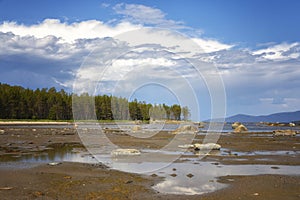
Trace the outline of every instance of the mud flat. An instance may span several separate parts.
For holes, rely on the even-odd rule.
[[[213,151],[202,157],[193,152],[186,152],[168,168],[146,174],[137,174],[124,172],[108,168],[93,158],[84,148],[79,136],[73,126],[68,124],[58,124],[54,126],[47,124],[22,124],[22,126],[13,124],[1,124],[0,143],[0,199],[279,199],[300,199],[300,139],[299,135],[293,137],[287,136],[273,137],[271,132],[239,133],[222,133],[218,142],[222,147],[220,151]],[[159,150],[175,137],[170,131],[162,131],[150,138],[137,138],[121,130],[106,129],[105,134],[112,142],[123,148],[132,148],[139,149],[143,152]],[[198,134],[192,143],[201,143],[206,135]],[[162,155],[174,154],[178,152],[162,152]]]

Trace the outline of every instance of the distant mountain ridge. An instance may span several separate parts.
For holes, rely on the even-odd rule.
[[[236,122],[234,121],[243,122],[281,122],[285,123],[297,121],[300,121],[300,111],[297,111],[293,112],[286,112],[276,113],[268,115],[253,116],[251,115],[240,114],[228,117],[224,120],[227,122]]]

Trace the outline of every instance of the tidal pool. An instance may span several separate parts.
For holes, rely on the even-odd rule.
[[[159,157],[152,162],[139,162],[138,159],[131,159],[131,162],[123,162],[121,158],[118,158],[121,160],[114,160],[109,154],[102,157],[107,159],[108,161],[112,159],[116,162],[109,167],[123,171],[140,172],[149,175],[157,175],[165,179],[152,188],[162,193],[171,194],[182,194],[189,195],[202,194],[215,191],[223,188],[228,185],[218,182],[218,177],[230,175],[248,175],[271,174],[294,175],[299,175],[300,170],[300,166],[274,165],[226,165],[216,162],[206,162],[201,160],[196,156],[194,156],[189,159],[180,158],[179,161],[171,163],[163,161],[165,157],[172,156],[183,153],[184,152],[161,152],[148,149],[145,149],[140,152],[156,152]],[[26,154],[15,154],[0,156],[0,167],[9,168],[32,167],[42,163],[59,162],[70,162],[93,163],[98,163],[97,155],[92,156],[84,148],[76,148],[68,146],[64,146],[62,147],[50,148],[42,152],[34,152]],[[255,155],[259,154],[268,155],[277,152],[256,152]],[[279,150],[278,154],[283,155],[288,154]],[[193,155],[190,151],[187,155]],[[297,154],[299,152],[292,152]]]

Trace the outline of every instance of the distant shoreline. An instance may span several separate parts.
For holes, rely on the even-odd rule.
[[[46,121],[40,120],[35,121],[33,120],[10,120],[0,119],[0,126],[3,125],[73,125],[76,123],[95,123],[95,121],[88,121],[90,120],[84,121],[50,121],[44,120]],[[137,124],[135,125],[142,124],[146,124],[150,122],[141,121],[125,120],[99,120],[101,121],[97,121],[97,123],[104,124],[124,123],[125,124]],[[186,123],[186,121],[181,121],[171,120],[161,121],[157,120],[156,123],[176,124]]]
[[[62,122],[48,121],[50,122],[44,121],[0,121],[0,125],[71,125],[75,123],[72,122]]]

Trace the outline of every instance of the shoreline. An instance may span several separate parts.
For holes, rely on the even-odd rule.
[[[72,122],[68,122],[50,121],[46,122],[48,121],[0,121],[0,125],[71,125],[75,124]]]
[[[64,161],[60,165],[51,166],[44,162],[31,168],[14,168],[10,166],[0,168],[0,199],[33,199],[37,198],[56,199],[114,199],[156,199],[178,200],[189,199],[201,199],[205,200],[220,199],[284,199],[294,199],[299,198],[300,174],[290,175],[275,174],[216,176],[218,182],[227,184],[227,187],[208,193],[197,195],[179,195],[160,193],[152,188],[155,184],[159,183],[165,179],[160,176],[149,176],[141,174],[128,173],[108,168],[100,164],[92,164]],[[252,133],[236,133],[232,134],[222,134],[218,142],[224,148],[220,155],[210,155],[201,160],[209,163],[213,166],[253,164],[275,166],[281,165],[300,166],[299,154],[300,144],[300,137],[275,137]],[[54,128],[41,127],[33,128],[29,126],[23,127],[8,124],[12,126],[0,128],[5,131],[0,135],[0,158],[7,156],[27,156],[31,154],[33,159],[37,159],[36,155],[45,155],[45,150],[49,147],[56,149],[65,145],[74,145],[75,148],[82,143],[74,127]],[[107,133],[107,137],[114,143],[125,148],[149,148],[158,149],[165,145],[165,141],[171,139],[174,135],[163,131],[152,139],[143,140],[124,134],[115,133],[112,131]],[[203,141],[204,135],[197,135],[197,142]],[[283,151],[281,155],[271,155],[275,151]],[[263,154],[253,155],[247,153],[256,151]],[[167,178],[173,174],[164,174]],[[180,173],[178,169],[173,173]],[[190,179],[196,180],[196,176]]]

